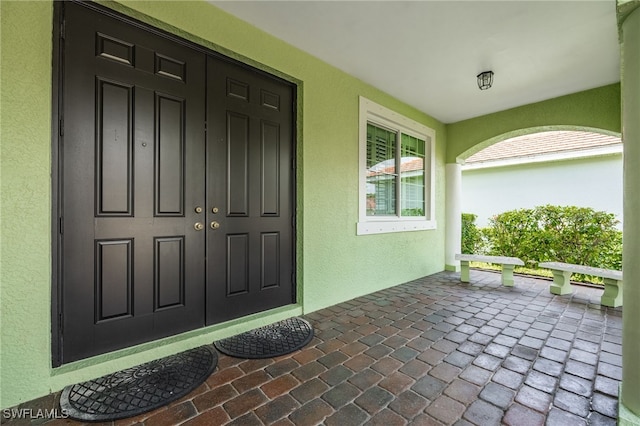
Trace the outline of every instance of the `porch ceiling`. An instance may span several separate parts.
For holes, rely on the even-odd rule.
[[[619,81],[619,46],[617,37],[616,4],[614,0],[560,1],[335,1],[211,1],[214,5],[378,88],[446,123],[454,122],[506,109],[601,86]],[[493,88],[480,92],[475,75],[484,70],[494,70],[495,76]]]

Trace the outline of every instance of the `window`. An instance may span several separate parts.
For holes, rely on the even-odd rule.
[[[394,112],[365,98],[360,97],[360,210],[357,235],[432,229],[436,227],[434,212],[434,167],[435,131],[423,125]]]

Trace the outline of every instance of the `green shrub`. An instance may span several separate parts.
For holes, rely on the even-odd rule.
[[[488,254],[492,255],[517,257],[522,259],[527,264],[530,259],[537,259],[536,248],[536,240],[535,236],[537,229],[537,223],[534,218],[530,209],[519,209],[505,212],[490,218],[489,222],[490,226],[485,231],[485,237],[487,238]]]
[[[615,227],[618,222],[613,214],[582,207],[545,205],[529,209],[513,210],[499,214],[490,219],[490,227],[486,234],[489,247],[488,254],[519,257],[529,266],[536,267],[539,262],[554,261],[613,269],[621,269],[622,257],[622,233]]]
[[[465,254],[478,254],[480,251],[482,243],[482,234],[475,224],[475,222],[477,215],[466,213],[462,213],[462,244],[461,251]]]
[[[424,216],[424,210],[421,208],[408,208],[406,209],[402,209],[401,215],[404,216]]]

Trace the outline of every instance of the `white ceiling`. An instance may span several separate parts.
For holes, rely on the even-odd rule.
[[[263,1],[210,1],[216,6],[431,115],[446,123],[453,122],[600,86],[619,81],[619,54],[615,0],[565,1],[424,1]],[[476,74],[491,69],[495,74],[493,88],[483,91],[477,89]]]

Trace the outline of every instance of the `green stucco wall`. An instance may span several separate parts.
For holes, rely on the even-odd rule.
[[[447,125],[447,150],[446,159],[447,163],[453,163],[461,157],[466,158],[476,152],[501,140],[523,134],[533,133],[549,129],[586,130],[603,131],[619,135],[621,130],[621,109],[620,84],[610,85],[515,108]]]
[[[446,130],[443,124],[346,74],[248,25],[204,2],[151,2],[131,1],[109,6],[222,52],[241,56],[254,65],[277,72],[300,84],[298,198],[298,275],[301,305],[287,308],[126,350],[67,365],[57,369],[51,369],[51,123],[52,3],[47,1],[31,2],[0,1],[1,28],[0,163],[1,170],[0,325],[0,409],[58,390],[68,384],[100,375],[201,344],[292,315],[310,311],[442,270],[444,266],[444,170]],[[358,219],[358,99],[361,95],[433,128],[437,131],[436,210],[438,230],[362,236],[356,236],[356,223]]]
[[[51,264],[50,211],[51,205],[50,186],[51,60],[52,40],[51,33],[52,9],[50,5],[36,2],[11,2],[1,1],[0,6],[1,49],[0,88],[0,310],[0,406],[20,401],[26,397],[46,393],[49,373],[47,354],[50,350],[50,284]],[[28,380],[19,380],[20,374],[28,376]]]
[[[628,14],[622,25],[622,74],[624,166],[624,215],[629,219],[624,222],[623,271],[625,281],[622,337],[623,341],[622,364],[622,380],[619,397],[620,425],[623,426],[640,424],[640,370],[637,363],[640,346],[640,328],[635,314],[640,308],[640,286],[638,282],[640,275],[640,265],[637,260],[640,255],[640,220],[637,215],[640,210],[640,194],[638,190],[640,181],[640,97],[640,8],[637,1],[629,5]]]

